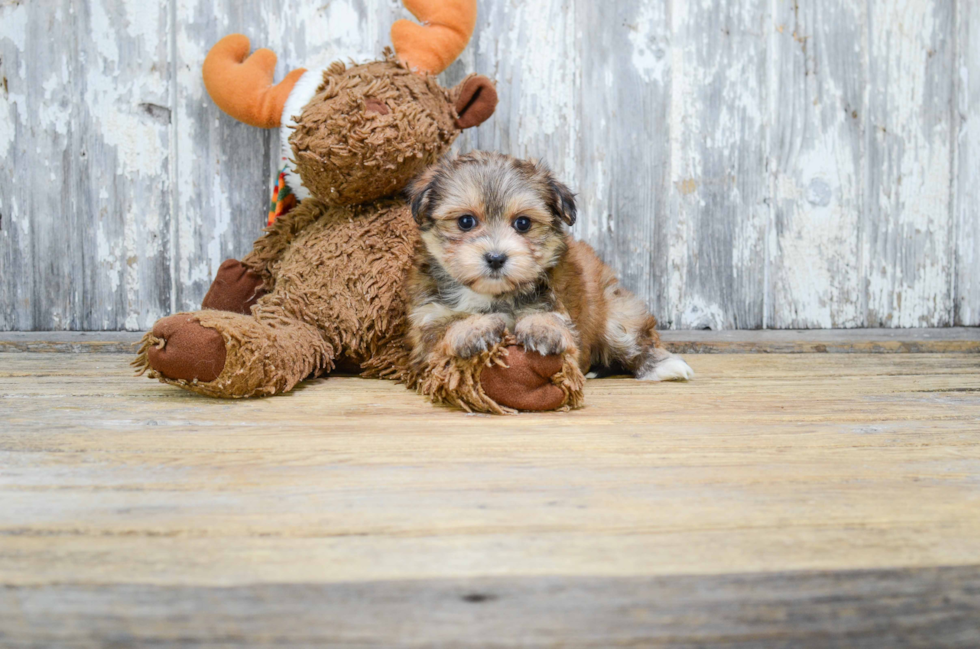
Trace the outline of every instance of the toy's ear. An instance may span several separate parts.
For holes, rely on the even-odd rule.
[[[485,76],[479,75],[473,75],[464,80],[455,90],[457,97],[455,104],[455,109],[458,116],[455,123],[458,128],[463,129],[479,126],[493,115],[498,102],[498,96],[493,82]]]

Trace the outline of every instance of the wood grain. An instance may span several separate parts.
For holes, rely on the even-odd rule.
[[[767,260],[765,238],[769,220],[767,158],[768,59],[767,45],[771,19],[768,0],[709,1],[672,3],[670,141],[669,312],[661,315],[676,328],[702,329],[757,328],[764,326],[764,290]]]
[[[980,353],[980,329],[951,327],[936,329],[759,330],[666,330],[660,332],[662,341],[669,350],[678,353]],[[133,353],[142,333],[125,332],[0,332],[0,352],[77,353]]]
[[[955,325],[980,326],[980,246],[980,7],[968,0],[960,0],[957,4],[957,56],[955,69],[956,101],[953,112],[955,131],[955,227],[954,232],[955,252]]]
[[[953,49],[953,2],[946,0],[873,0],[869,4],[873,26],[868,47],[870,86],[867,123],[868,169],[867,203],[863,228],[864,252],[863,274],[867,285],[867,325],[903,327],[952,324],[951,201],[951,113]]]
[[[72,2],[78,75],[69,82],[77,108],[73,118],[74,152],[79,161],[70,178],[73,188],[73,210],[77,215],[77,232],[66,284],[77,297],[78,324],[70,328],[86,330],[125,329],[134,330],[171,312],[171,249],[172,189],[171,163],[173,131],[171,33],[169,3],[146,3],[141,0],[90,0],[84,3]],[[45,255],[54,257],[59,254],[53,246]]]
[[[0,448],[6,468],[0,475],[0,582],[11,585],[118,583],[209,586],[498,576],[616,576],[917,567],[980,564],[980,516],[975,505],[980,449],[973,434],[980,414],[980,363],[975,355],[719,355],[688,357],[699,378],[685,384],[646,384],[624,379],[590,380],[583,411],[507,418],[472,416],[428,405],[398,384],[343,377],[314,381],[285,397],[237,402],[206,399],[130,375],[125,355],[2,354],[0,358]]]
[[[312,381],[286,397],[232,402],[206,399],[130,375],[126,355],[0,354],[0,631],[12,646],[189,643],[440,645],[485,644],[489,628],[497,645],[709,644],[799,646],[972,646],[977,638],[980,519],[976,505],[980,447],[974,434],[980,417],[980,360],[972,354],[834,355],[722,355],[687,357],[699,376],[691,384],[651,384],[621,379],[590,380],[583,411],[509,417],[473,416],[427,404],[417,395],[389,382],[344,378]]]
[[[221,587],[122,585],[103,586],[59,585],[0,588],[0,625],[9,641],[26,645],[102,647],[111,639],[115,646],[176,646],[226,644],[253,647],[313,646],[592,647],[628,646],[769,647],[975,647],[980,641],[980,567],[971,567],[818,573],[770,573],[706,576],[468,579],[260,585]]]
[[[517,156],[544,159],[560,177],[572,186],[578,187],[577,141],[580,135],[578,90],[579,86],[581,42],[577,37],[576,3],[571,0],[523,0],[516,2],[493,2],[480,4],[480,23],[473,53],[473,70],[487,75],[497,81],[501,101],[492,119],[482,126],[475,139],[475,145],[481,149],[502,151]]]
[[[0,5],[0,130],[0,212],[3,216],[0,234],[0,329],[67,329],[79,325],[71,283],[73,238],[77,226],[72,197],[72,171],[76,166],[78,153],[72,146],[72,118],[77,107],[69,82],[78,69],[73,46],[73,23],[69,0],[62,0],[44,5],[20,3]],[[50,30],[64,36],[52,42],[46,37]]]
[[[254,48],[274,47],[280,43],[270,41],[270,22],[279,13],[276,8],[258,0],[171,0],[175,23],[174,128],[175,145],[173,175],[175,180],[172,266],[166,280],[173,288],[172,311],[197,310],[222,260],[239,258],[250,249],[265,223],[275,167],[272,162],[278,158],[277,133],[251,127],[236,121],[223,113],[208,98],[201,75],[201,65],[210,47],[227,33],[241,32],[250,37]],[[153,321],[140,322],[141,329],[151,328]]]
[[[803,328],[859,327],[864,325],[866,304],[861,263],[861,217],[865,203],[865,157],[864,128],[867,112],[865,95],[868,81],[866,57],[868,16],[866,4],[840,0],[815,2],[775,2],[773,45],[773,139],[770,153],[773,163],[773,249],[769,273],[772,295],[768,307],[771,326],[782,329]]]
[[[980,353],[980,330],[973,328],[913,329],[879,329],[768,330],[748,331],[742,330],[720,331],[665,331],[660,333],[666,346],[675,353],[775,353],[779,354],[798,353]]]
[[[622,282],[647,301],[649,309],[665,318],[662,326],[670,326],[668,291],[668,239],[667,234],[670,161],[669,147],[654,144],[670,142],[670,25],[667,13],[668,3],[640,1],[601,3],[585,0],[577,3],[576,30],[587,37],[587,54],[580,56],[579,122],[576,182],[582,218],[575,232],[613,266]]]
[[[634,0],[603,4],[588,0],[482,0],[474,42],[441,80],[451,86],[473,70],[496,78],[502,102],[494,119],[462,137],[456,149],[484,148],[546,159],[579,194],[582,216],[575,232],[594,246],[670,329],[980,326],[980,201],[977,196],[979,13],[969,0],[878,0],[870,3],[754,0]],[[273,174],[281,164],[276,135],[236,123],[210,104],[199,76],[203,56],[219,36],[237,30],[279,53],[278,75],[296,66],[318,66],[338,58],[376,56],[387,42],[390,24],[408,13],[395,0],[244,0],[165,0],[152,6],[133,0],[59,0],[43,4],[0,0],[0,330],[143,330],[164,313],[197,307],[221,260],[243,255],[261,231]]]

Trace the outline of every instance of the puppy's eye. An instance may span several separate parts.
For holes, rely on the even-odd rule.
[[[463,231],[469,231],[476,227],[477,223],[476,218],[472,215],[467,214],[462,216],[458,220],[458,227]]]
[[[517,218],[513,223],[513,227],[520,233],[525,233],[529,231],[531,227],[532,223],[529,217],[522,216]]]

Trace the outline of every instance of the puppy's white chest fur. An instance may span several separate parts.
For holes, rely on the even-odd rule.
[[[515,323],[513,312],[494,310],[495,302],[494,297],[486,294],[479,293],[465,286],[456,286],[450,294],[445,296],[453,311],[473,315],[494,312],[499,313],[507,322],[508,329],[513,330]]]
[[[493,298],[489,295],[478,293],[467,287],[459,285],[453,288],[448,295],[445,296],[446,300],[452,307],[456,311],[473,314],[489,312],[492,308],[493,304]]]

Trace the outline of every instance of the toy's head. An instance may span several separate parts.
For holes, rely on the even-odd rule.
[[[311,196],[332,205],[363,203],[395,193],[447,151],[461,130],[478,125],[491,116],[498,100],[493,84],[485,77],[472,75],[453,89],[443,89],[433,77],[450,65],[466,46],[475,24],[477,0],[405,0],[406,7],[424,23],[424,27],[401,19],[392,28],[393,53],[386,49],[383,60],[348,67],[338,61],[325,69],[292,71],[280,84],[271,85],[276,57],[270,50],[259,50],[249,56],[249,39],[240,35],[227,36],[212,49],[204,64],[205,85],[216,104],[232,117],[257,127],[281,128],[287,177],[300,200]]]

